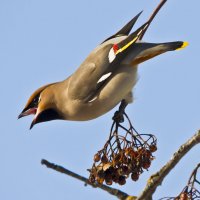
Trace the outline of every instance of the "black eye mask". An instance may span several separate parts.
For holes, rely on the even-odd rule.
[[[37,117],[36,123],[38,123],[48,121],[59,119],[63,119],[62,118],[59,114],[58,112],[53,109],[49,109],[42,111]]]

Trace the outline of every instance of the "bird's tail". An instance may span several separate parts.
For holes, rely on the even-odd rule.
[[[140,39],[148,28],[150,23],[149,21],[148,21],[140,27],[134,32],[129,35],[128,37],[116,44],[114,44],[110,50],[108,57],[110,63],[117,63],[121,62],[127,64],[138,64],[168,51],[178,50],[183,48],[187,46],[189,42],[184,42],[180,41],[164,43],[146,43],[141,41]]]
[[[169,51],[180,50],[188,46],[188,42],[176,41],[176,42],[158,43],[143,43],[145,42],[136,43],[127,51],[129,51],[127,55],[128,55],[124,60],[125,63],[128,64],[134,65],[135,64],[139,64],[143,62],[161,54]]]

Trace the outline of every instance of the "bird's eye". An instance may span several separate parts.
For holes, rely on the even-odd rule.
[[[41,99],[40,96],[38,96],[34,98],[31,104],[31,107],[34,107],[38,106],[38,102],[39,103]]]

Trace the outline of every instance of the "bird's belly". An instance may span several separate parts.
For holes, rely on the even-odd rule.
[[[102,89],[95,100],[91,102],[82,104],[81,102],[76,102],[77,105],[75,106],[73,111],[75,111],[74,114],[71,114],[71,119],[67,119],[70,120],[74,120],[81,121],[90,120],[98,117],[106,113],[116,106],[121,100],[125,98],[132,89],[136,83],[137,81],[137,66],[132,67],[130,66],[124,65],[126,66],[120,67],[120,68],[113,76],[111,79]]]

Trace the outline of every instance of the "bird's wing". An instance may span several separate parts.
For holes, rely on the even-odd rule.
[[[133,33],[128,36],[121,36],[112,38],[105,42],[99,45],[96,49],[92,51],[86,59],[81,65],[78,69],[71,77],[69,81],[68,91],[71,98],[75,99],[84,100],[85,102],[89,102],[94,100],[103,86],[105,86],[112,76],[117,69],[120,64],[127,55],[128,49],[135,43],[136,43],[140,36],[146,28],[148,24],[146,23],[139,28]]]
[[[88,101],[90,100],[90,96],[94,96],[93,95],[97,89],[97,85],[105,79],[105,80],[110,76],[108,71],[110,63],[109,62],[108,54],[113,45],[107,42],[103,44],[102,44],[92,51],[86,59],[71,77],[70,76],[68,90],[69,96],[73,99],[77,99],[81,100]]]
[[[130,32],[135,24],[137,20],[143,11],[142,11],[139,13],[133,18],[121,29],[116,33],[108,38],[101,43],[103,43],[111,39],[121,36],[128,36]]]
[[[149,25],[148,22],[139,27],[138,29],[123,40],[117,43],[113,44],[112,48],[110,50],[108,55],[110,64],[111,63],[119,63],[130,53],[134,46],[139,41],[140,37]]]

